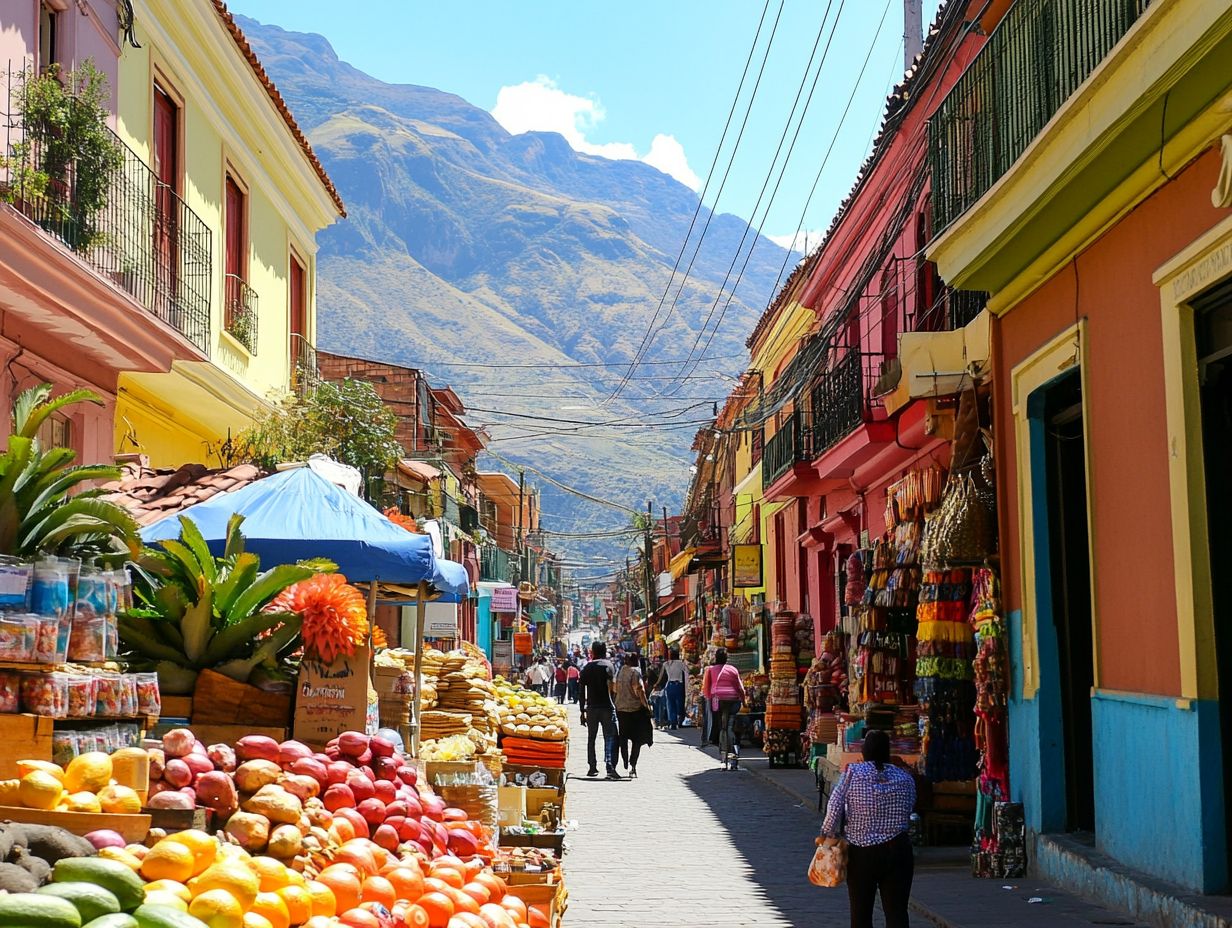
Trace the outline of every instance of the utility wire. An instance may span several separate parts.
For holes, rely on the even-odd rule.
[[[671,289],[679,265],[688,246],[689,239],[720,156],[722,147],[743,87],[769,5],[767,0],[735,96],[704,187],[667,284],[628,371],[608,398],[607,403],[616,398],[628,383],[638,365],[652,345],[657,333],[665,326],[688,279],[720,200],[745,131],[765,70],[784,6],[781,0],[745,112],[716,196],[710,207],[687,268],[681,282],[677,296],[662,323],[658,324],[659,314]]]
[[[519,470],[525,470],[536,474],[564,491],[595,503],[637,516],[642,516],[641,510],[635,510],[621,504],[594,496],[567,485],[538,469],[524,464],[518,464],[490,450],[485,450],[487,454],[509,467]]]

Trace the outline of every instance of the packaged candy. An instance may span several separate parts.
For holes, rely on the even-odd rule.
[[[0,712],[13,713],[20,711],[21,674],[16,671],[0,671]]]
[[[68,657],[69,661],[98,662],[106,661],[106,615],[82,615],[80,609],[71,621],[71,634],[68,647]]]
[[[59,619],[54,616],[45,616],[39,615],[35,641],[34,660],[40,663],[51,663],[62,662],[66,659],[66,655],[60,655],[57,650],[58,640]]]
[[[52,762],[65,768],[79,752],[78,747],[79,733],[69,730],[55,730],[52,735]]]
[[[157,673],[134,673],[137,690],[137,714],[151,716],[161,716],[161,698]]]
[[[22,612],[28,611],[29,607],[31,582],[33,574],[33,565],[18,558],[5,555],[0,557],[0,610]]]
[[[58,718],[66,718],[68,713],[68,675],[60,672],[38,673],[23,675],[21,683],[21,701],[24,711],[47,717]]]
[[[106,742],[98,730],[84,730],[77,733],[77,747],[78,753],[86,753],[102,751],[106,752]]]
[[[30,614],[6,613],[0,615],[0,660],[15,662],[32,662],[35,658],[35,648],[38,626],[38,619]]]
[[[97,675],[96,707],[95,716],[103,718],[117,718],[124,716],[125,696],[125,687],[120,674],[108,673]]]
[[[122,674],[120,679],[121,685],[121,708],[120,717],[132,717],[137,715],[139,702],[136,674]]]
[[[68,679],[68,717],[73,718],[89,718],[94,717],[96,711],[97,689],[97,678],[91,675],[79,674],[69,674]]]
[[[79,561],[53,557],[47,557],[36,562],[33,566],[33,581],[31,589],[31,610],[41,615],[54,615],[61,617],[71,613],[73,602],[72,597],[80,568]]]

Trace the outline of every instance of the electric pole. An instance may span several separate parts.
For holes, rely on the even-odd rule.
[[[654,517],[653,512],[653,501],[647,501],[647,519],[644,536],[646,616],[646,622],[649,623],[653,611],[654,595],[653,558],[653,539],[652,534]]]

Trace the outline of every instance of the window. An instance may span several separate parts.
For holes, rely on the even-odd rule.
[[[751,432],[751,463],[754,465],[761,461],[764,449],[765,437],[764,426],[756,429]]]
[[[51,3],[44,2],[39,5],[38,51],[37,70],[42,73],[52,66],[61,63],[63,50],[61,44],[62,11]]]
[[[174,306],[177,295],[180,271],[177,196],[179,173],[179,131],[180,113],[179,106],[167,90],[155,82],[153,90],[153,164],[156,179],[155,200],[154,247],[156,291],[169,305],[158,308],[169,312]]]
[[[71,443],[73,435],[72,424],[70,419],[53,413],[40,427],[38,431],[38,437],[41,447],[45,449],[53,447],[72,447]]]
[[[897,258],[894,258],[883,274],[881,284],[880,350],[885,359],[895,358],[897,354],[899,326],[899,301],[897,272]]]
[[[292,337],[292,350],[295,351],[295,336],[306,337],[306,276],[304,267],[293,253],[289,258],[290,312],[290,330]]]
[[[225,180],[224,219],[224,244],[225,298],[224,327],[250,353],[256,353],[257,337],[257,297],[246,281],[248,248],[246,214],[246,198],[243,188],[229,172]]]

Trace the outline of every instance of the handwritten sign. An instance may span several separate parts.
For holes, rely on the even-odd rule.
[[[328,665],[317,660],[306,659],[302,662],[297,680],[295,713],[293,730],[295,739],[313,745],[323,745],[347,730],[375,733],[377,718],[377,695],[370,678],[371,650],[364,645],[354,655],[340,657]]]

